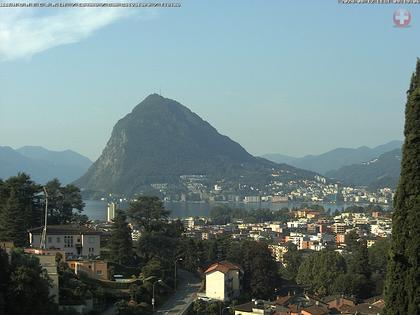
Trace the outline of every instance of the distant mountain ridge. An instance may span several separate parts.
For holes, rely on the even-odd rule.
[[[344,166],[365,162],[371,160],[380,156],[380,155],[395,149],[401,149],[403,141],[395,140],[373,148],[362,146],[358,148],[338,148],[319,155],[309,155],[299,158],[295,158],[278,154],[269,154],[261,156],[278,163],[286,163],[296,167],[313,171],[326,175],[330,171],[337,170]]]
[[[327,176],[337,179],[346,184],[361,186],[368,186],[372,191],[378,188],[387,187],[396,188],[400,174],[400,167],[402,155],[401,149],[396,149],[385,153],[374,159],[362,163],[346,166],[334,171],[327,172]]]
[[[89,169],[85,175],[75,182],[81,188],[94,191],[123,193],[129,195],[137,193],[143,186],[155,183],[176,183],[181,175],[202,174],[212,178],[239,179],[243,182],[251,177],[255,179],[270,175],[273,168],[280,168],[292,178],[303,177],[313,177],[317,174],[285,165],[280,165],[262,158],[255,157],[250,154],[240,145],[226,136],[221,134],[212,126],[186,107],[176,101],[161,96],[157,94],[152,94],[147,97],[127,115],[118,121],[114,127],[110,138],[100,157]]]
[[[30,175],[32,179],[39,183],[43,184],[54,178],[58,178],[62,183],[67,184],[73,181],[82,175],[89,167],[92,163],[88,158],[76,152],[70,150],[60,151],[52,151],[39,146],[25,146],[15,150],[13,148],[5,146],[0,146],[0,178],[5,179],[20,172],[24,172]]]

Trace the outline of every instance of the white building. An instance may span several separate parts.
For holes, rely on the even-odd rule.
[[[283,263],[283,259],[284,255],[288,250],[288,248],[286,244],[269,244],[268,247],[271,252],[272,256],[274,257],[277,262],[279,262]]]
[[[261,202],[261,197],[259,196],[245,196],[244,198],[244,202],[247,203],[257,203]]]
[[[107,221],[110,222],[115,218],[116,208],[117,208],[117,204],[113,202],[109,203],[108,202],[107,211]]]
[[[87,257],[92,256],[100,256],[100,238],[101,232],[88,229],[84,227],[73,225],[47,225],[46,245],[46,249],[51,249],[62,250],[67,255],[80,257],[81,256]],[[29,229],[29,240],[31,248],[40,248],[41,236],[43,227]]]
[[[241,280],[243,272],[242,268],[238,265],[225,261],[215,263],[208,268],[205,272],[206,280],[206,297],[216,300],[223,301],[228,301],[237,297],[240,295],[241,284]]]

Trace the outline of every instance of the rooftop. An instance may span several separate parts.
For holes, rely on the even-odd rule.
[[[252,310],[255,309],[260,309],[260,310],[272,308],[274,306],[273,302],[262,300],[256,300],[254,301],[253,301],[242,304],[235,306],[235,311],[250,312],[254,311]]]
[[[329,310],[323,307],[315,305],[309,307],[307,307],[303,309],[305,311],[313,315],[326,315],[330,314]]]
[[[243,272],[242,268],[238,265],[227,261],[223,261],[221,262],[217,262],[211,265],[205,272],[206,274],[215,271],[219,271],[223,273],[227,273],[231,270],[239,270]]]
[[[82,234],[86,235],[90,234],[91,235],[97,235],[101,234],[101,232],[90,229],[86,227],[75,225],[48,225],[47,228],[47,235],[69,235],[67,234],[74,235],[78,235]],[[28,231],[33,234],[41,234],[43,230],[43,226],[39,227],[38,227],[30,229]]]

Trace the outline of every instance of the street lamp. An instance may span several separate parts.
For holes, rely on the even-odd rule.
[[[174,282],[174,291],[178,290],[177,289],[177,263],[178,261],[182,261],[184,259],[180,258],[176,258],[174,263],[175,267]]]
[[[152,306],[154,312],[155,309],[155,285],[156,283],[160,283],[164,282],[160,279],[156,281],[152,284]]]

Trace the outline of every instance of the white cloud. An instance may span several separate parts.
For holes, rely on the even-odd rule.
[[[97,30],[122,18],[129,16],[133,11],[129,9],[119,8],[59,8],[39,9],[17,8],[0,8],[0,61],[11,60],[22,58],[29,58],[35,54],[60,45],[75,43],[87,37]]]

